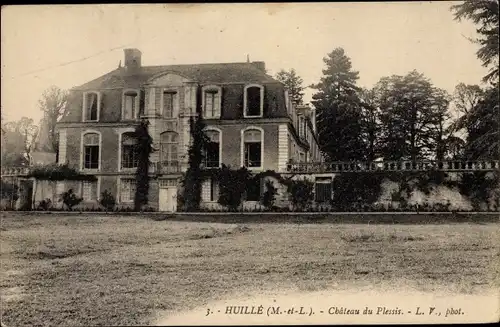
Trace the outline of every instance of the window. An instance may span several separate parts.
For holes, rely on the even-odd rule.
[[[97,200],[97,181],[83,181],[82,184],[82,195],[83,201],[93,201]]]
[[[84,107],[83,120],[86,121],[97,121],[98,119],[99,103],[99,94],[96,92],[89,92],[84,94],[83,109]]]
[[[205,202],[216,202],[218,201],[219,193],[219,186],[217,182],[217,180],[210,178],[211,179],[206,179],[202,184],[202,201]]]
[[[133,202],[134,200],[136,188],[136,180],[134,179],[122,179],[120,185],[120,202]]]
[[[121,168],[129,169],[133,168],[137,168],[138,164],[138,155],[137,148],[138,142],[133,132],[127,132],[122,134],[121,147]]]
[[[221,108],[221,88],[217,86],[204,86],[203,89],[203,118],[220,118]]]
[[[253,128],[243,131],[243,154],[244,155],[243,166],[250,168],[257,168],[262,167],[262,158],[263,146],[262,142],[263,136],[263,132],[258,129]]]
[[[261,117],[263,110],[263,92],[264,90],[262,86],[258,85],[250,85],[245,87],[245,91],[244,104],[245,109],[244,116],[247,117]]]
[[[163,117],[166,118],[174,118],[176,117],[175,113],[176,113],[175,107],[176,109],[177,92],[173,91],[165,91],[163,92],[162,103],[162,109]]]
[[[126,91],[125,93],[124,91],[123,102],[123,119],[128,120],[135,119],[138,117],[139,107],[139,96],[137,91]]]
[[[84,157],[83,164],[83,169],[99,169],[100,144],[100,135],[97,133],[87,133],[83,135],[83,153]]]
[[[216,130],[207,130],[205,133],[210,142],[206,145],[205,162],[205,167],[210,168],[218,168],[220,165],[220,160],[221,156],[220,151],[220,132]]]
[[[315,201],[320,203],[325,202],[327,202],[331,200],[332,190],[332,182],[331,178],[318,178],[316,179],[315,188]]]
[[[174,132],[165,132],[160,135],[160,163],[163,171],[170,172],[177,172],[179,167],[178,154],[178,134]]]

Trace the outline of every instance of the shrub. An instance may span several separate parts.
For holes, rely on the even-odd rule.
[[[241,204],[243,195],[245,191],[250,180],[250,172],[244,167],[237,170],[233,170],[229,167],[223,165],[220,170],[218,178],[219,184],[219,196],[218,203],[224,206],[226,206],[232,211],[236,211]]]
[[[83,201],[83,198],[78,198],[71,188],[69,190],[61,194],[61,200],[63,203],[67,208],[67,209],[71,211],[73,207],[79,204]]]
[[[48,198],[47,198],[43,200],[41,200],[38,204],[38,205],[36,209],[39,210],[47,211],[51,209],[52,207],[52,200]]]
[[[274,207],[275,200],[277,192],[277,189],[274,185],[272,181],[268,180],[267,180],[265,184],[266,191],[263,194],[261,198],[261,204],[264,206],[268,209],[270,209]]]
[[[314,185],[311,181],[305,180],[295,180],[291,181],[288,185],[288,192],[290,195],[291,201],[294,207],[301,210],[307,207],[312,202],[313,198],[313,191]]]
[[[101,199],[100,197],[99,203],[104,207],[106,211],[112,211],[114,208],[116,204],[116,201],[114,197],[108,190],[104,190],[101,194]]]
[[[343,210],[351,210],[353,204],[362,204],[360,203],[370,204],[374,203],[379,197],[382,189],[381,184],[384,176],[382,174],[366,173],[354,173],[346,172],[335,177],[332,183],[333,193],[333,197],[331,201],[332,205],[338,209]]]

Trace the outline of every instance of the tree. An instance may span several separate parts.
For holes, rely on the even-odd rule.
[[[323,152],[328,156],[330,160],[362,160],[365,156],[365,147],[362,136],[362,115],[360,101],[358,94],[359,88],[355,85],[358,78],[358,72],[353,70],[351,61],[347,56],[342,48],[336,48],[323,59],[326,65],[319,83],[310,86],[319,91],[314,94],[312,103],[316,109],[317,114],[316,121],[318,130],[320,147]]]
[[[498,81],[499,75],[499,54],[498,50],[499,46],[499,0],[464,0],[461,4],[454,5],[450,8],[454,13],[455,19],[459,21],[463,19],[469,19],[475,24],[480,26],[476,30],[480,37],[472,41],[480,45],[479,49],[476,53],[478,58],[482,61],[484,67],[491,67],[489,73],[482,79],[485,81]]]
[[[378,106],[376,102],[375,93],[374,89],[368,89],[364,88],[360,90],[359,95],[361,100],[362,124],[362,134],[364,142],[366,145],[366,158],[369,162],[375,160],[378,154],[379,138]]]
[[[294,105],[298,105],[303,104],[303,98],[304,94],[303,92],[305,88],[303,86],[303,80],[296,72],[293,68],[287,71],[283,69],[279,71],[276,75],[276,79],[281,82],[287,87],[291,100]]]
[[[29,157],[34,145],[35,139],[39,129],[34,123],[33,119],[25,117],[22,117],[18,122],[17,128],[23,137],[24,141],[24,150],[27,156]]]
[[[19,121],[9,122],[2,124],[1,149],[1,153],[2,165],[7,166],[23,166],[29,164],[29,156],[32,149],[33,143],[38,130],[37,126],[33,124],[33,120],[23,116]]]
[[[138,156],[138,164],[136,172],[136,190],[134,200],[134,211],[141,211],[143,207],[148,204],[149,184],[150,178],[149,173],[150,159],[150,155],[153,151],[152,143],[153,143],[152,137],[149,135],[148,128],[149,122],[146,120],[142,120],[135,130],[134,134],[138,141],[137,144],[136,149]]]
[[[448,106],[448,99],[445,91],[435,88],[429,80],[415,70],[404,76],[395,75],[382,78],[375,87],[377,100],[380,111],[379,115],[381,132],[381,153],[385,159],[394,160],[406,159],[417,160],[435,155],[437,148],[437,144],[442,136],[443,128],[439,126],[443,122]]]
[[[494,86],[485,90],[484,95],[478,102],[476,106],[467,114],[463,125],[457,126],[466,128],[467,132],[466,155],[468,159],[497,159],[500,152],[500,121],[499,109],[498,88]]]
[[[202,165],[204,157],[204,151],[209,141],[208,137],[205,135],[204,130],[205,125],[201,118],[190,117],[190,129],[191,143],[188,152],[188,168],[184,177],[183,184],[183,194],[182,198],[184,203],[184,211],[195,211],[199,209],[201,198],[201,184],[203,179],[202,172]]]
[[[52,86],[43,92],[41,99],[39,101],[40,108],[43,113],[43,117],[40,123],[41,126],[45,125],[48,131],[50,140],[50,149],[47,150],[58,152],[58,139],[56,129],[56,123],[67,114],[66,108],[68,96],[68,92],[59,88],[56,86]]]

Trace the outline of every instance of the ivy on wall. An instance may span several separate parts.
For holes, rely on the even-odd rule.
[[[96,181],[96,176],[92,175],[83,174],[65,164],[63,165],[56,165],[49,165],[45,166],[37,167],[31,170],[27,177],[31,177],[40,180],[44,180],[61,181],[65,180],[80,181]]]

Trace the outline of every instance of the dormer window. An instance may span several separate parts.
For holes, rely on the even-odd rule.
[[[263,105],[264,91],[264,87],[260,85],[252,84],[254,85],[247,85],[244,90],[244,117],[248,118],[263,117]]]
[[[139,108],[139,92],[135,90],[126,90],[123,94],[123,107],[122,111],[123,119],[126,120],[131,120],[136,119],[138,118]]]
[[[220,118],[221,112],[221,87],[217,86],[211,86],[206,86],[202,88],[203,96],[202,102],[203,110],[203,118]]]
[[[100,96],[98,92],[86,92],[85,94],[84,92],[83,105],[83,121],[98,121],[100,106]]]

